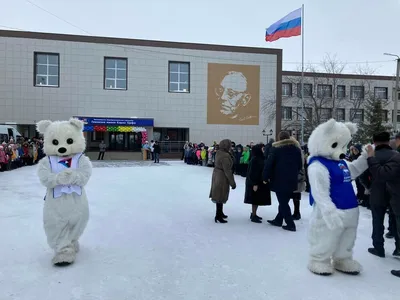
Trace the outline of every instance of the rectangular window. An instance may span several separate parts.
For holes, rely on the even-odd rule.
[[[59,62],[59,54],[55,53],[44,53],[34,52],[34,86],[55,87],[59,87],[59,73],[60,69]]]
[[[363,122],[364,120],[364,113],[363,109],[351,109],[350,111],[351,117],[351,121],[356,122]]]
[[[388,122],[388,112],[390,111],[386,110],[383,110],[382,113],[382,121],[384,122]]]
[[[337,88],[337,97],[338,99],[342,99],[346,97],[346,86],[344,85],[338,85]]]
[[[351,100],[355,100],[364,99],[364,86],[351,86],[350,89],[350,96]]]
[[[320,84],[317,87],[317,97],[320,98],[332,98],[332,85]]]
[[[323,121],[324,122],[332,118],[332,109],[330,108],[321,108],[320,107],[319,112],[320,121]]]
[[[374,97],[377,99],[384,99],[384,100],[388,99],[388,88],[386,87],[375,87],[374,90]]]
[[[282,96],[292,97],[290,96],[292,96],[292,83],[283,83],[282,86]]]
[[[337,108],[336,111],[336,120],[340,122],[344,122],[345,120],[345,109],[343,108]]]
[[[127,58],[123,58],[105,57],[104,60],[104,89],[111,90],[127,90],[127,69],[128,65]]]
[[[169,83],[168,91],[174,93],[190,93],[190,63],[188,62],[169,62]]]
[[[96,142],[100,142],[105,140],[105,132],[96,131],[92,131],[94,132],[91,132],[91,141]]]
[[[285,120],[292,120],[292,107],[282,107],[282,119]]]
[[[400,110],[398,110],[397,118],[397,122],[400,123]],[[394,109],[392,112],[392,121],[394,121]]]
[[[312,88],[312,84],[308,84],[304,83],[304,97],[312,97],[312,92],[313,92]],[[298,97],[302,98],[301,97],[301,83],[298,83],[297,86],[297,93]]]
[[[312,120],[312,108],[308,107],[304,107],[304,120]],[[302,113],[302,109],[303,108],[299,107],[297,109],[297,120],[301,120],[302,118],[301,119]]]

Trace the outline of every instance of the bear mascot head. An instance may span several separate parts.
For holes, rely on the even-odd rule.
[[[38,166],[38,176],[40,181],[47,189],[45,198],[43,214],[44,227],[48,243],[55,253],[51,263],[57,266],[63,266],[68,265],[74,262],[76,255],[79,250],[79,239],[84,231],[88,221],[89,215],[88,201],[85,190],[85,187],[91,176],[92,170],[91,160],[83,154],[86,146],[86,142],[83,133],[84,123],[77,119],[72,118],[68,121],[54,121],[44,120],[37,123],[37,129],[44,137],[43,151],[47,156],[40,160]]]
[[[357,125],[353,123],[344,123],[338,122],[331,118],[330,120],[317,126],[312,133],[308,141],[308,149],[311,156],[318,156],[323,157],[337,161],[345,158],[348,148],[348,146],[352,139],[352,135],[354,135],[357,131]]]
[[[331,275],[336,270],[348,274],[355,275],[360,273],[362,267],[353,257],[353,249],[356,237],[359,215],[358,200],[354,191],[353,180],[367,170],[368,166],[365,152],[357,159],[351,162],[345,160],[352,137],[357,131],[357,125],[352,123],[342,123],[332,119],[316,127],[309,138],[308,147],[310,155],[308,161],[308,173],[310,188],[310,203],[313,207],[310,223],[309,236],[310,251],[309,270],[316,274],[323,275]]]
[[[84,123],[77,119],[72,118],[68,121],[57,121],[53,122],[48,120],[43,120],[37,123],[37,129],[39,133],[43,134],[44,138],[44,145],[43,149],[45,154],[49,156],[55,156],[68,157],[78,153],[84,152],[86,145],[86,141],[83,133]]]

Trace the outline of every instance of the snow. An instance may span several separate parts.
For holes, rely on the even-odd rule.
[[[364,273],[355,277],[339,273],[329,277],[320,277],[307,271],[307,223],[311,211],[305,194],[302,201],[302,220],[297,222],[297,232],[293,233],[265,224],[256,224],[249,221],[250,206],[243,204],[244,178],[237,177],[238,188],[232,192],[224,211],[229,217],[229,224],[214,224],[214,206],[208,198],[212,168],[188,166],[179,161],[156,165],[149,162],[94,162],[93,175],[87,187],[87,192],[90,202],[91,215],[87,229],[81,240],[81,250],[74,265],[64,268],[56,268],[51,265],[52,251],[48,248],[42,225],[42,208],[45,191],[36,177],[36,165],[0,174],[0,217],[1,239],[0,280],[0,299],[25,300],[95,300],[159,300],[275,299],[317,300],[344,299],[393,299],[398,292],[399,279],[390,274],[391,269],[400,269],[400,263],[390,256],[394,248],[393,240],[387,243],[387,258],[381,259],[366,253],[370,246],[371,222],[370,212],[362,207],[355,257],[364,265]],[[276,200],[272,206],[260,208],[259,214],[264,220],[273,218],[277,210]]]

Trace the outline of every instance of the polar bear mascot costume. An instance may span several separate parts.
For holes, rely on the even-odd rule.
[[[359,216],[358,202],[351,182],[368,168],[366,150],[356,161],[350,162],[344,160],[351,139],[358,129],[354,123],[340,123],[332,119],[316,127],[309,138],[308,147],[310,155],[308,162],[308,173],[311,191],[310,196],[310,203],[313,207],[309,230],[310,260],[308,266],[309,270],[320,275],[333,275],[334,269],[347,274],[356,275],[361,272],[361,265],[353,259],[353,248],[355,243]]]
[[[75,261],[76,254],[79,250],[79,239],[83,232],[87,224],[89,216],[88,202],[84,187],[87,183],[92,173],[92,166],[90,160],[83,153],[86,146],[86,142],[82,132],[84,125],[82,121],[72,118],[68,121],[53,121],[44,120],[37,123],[37,128],[38,132],[44,135],[44,151],[47,156],[39,161],[38,170],[38,175],[41,183],[48,189],[45,198],[43,218],[45,231],[48,243],[55,253],[51,263],[57,266],[63,266],[71,264]]]

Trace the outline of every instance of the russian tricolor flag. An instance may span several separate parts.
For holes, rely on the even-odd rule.
[[[302,15],[302,8],[300,8],[290,13],[278,21],[267,28],[266,33],[265,40],[268,42],[272,42],[277,40],[281,38],[285,38],[302,35],[301,34],[302,21],[301,23]]]

